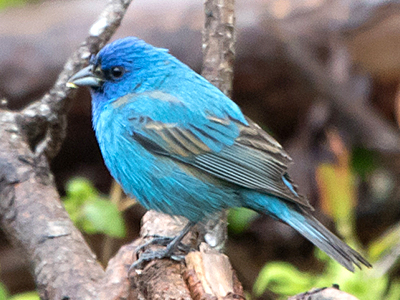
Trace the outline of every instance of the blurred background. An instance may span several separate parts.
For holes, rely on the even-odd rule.
[[[400,136],[398,128],[400,120],[400,1],[371,0],[236,0],[237,40],[233,98],[248,116],[257,122],[281,143],[294,160],[290,172],[300,190],[316,208],[315,215],[327,226],[364,254],[374,265],[373,269],[353,275],[314,250],[313,246],[288,226],[246,210],[236,209],[230,212],[229,240],[226,251],[249,297],[253,299],[286,299],[288,295],[305,291],[314,286],[329,286],[336,282],[344,290],[362,299],[400,299],[400,293],[400,222]],[[90,27],[106,3],[98,0],[41,1],[13,0],[0,0],[0,99],[6,99],[10,109],[18,109],[39,98],[52,86],[68,57],[86,37]],[[69,115],[68,134],[60,152],[51,164],[59,190],[64,197],[68,211],[103,264],[124,244],[137,237],[144,208],[119,196],[103,163],[91,126],[90,94],[81,88],[72,103]],[[180,0],[134,0],[114,39],[133,34],[156,46],[168,48],[172,54],[200,73],[202,65],[201,34],[204,19],[202,1]],[[0,298],[34,290],[34,282],[28,271],[29,265],[0,231]],[[103,203],[110,197],[120,219],[119,223],[98,224],[95,218],[107,219],[104,215],[86,216],[83,198],[92,203]]]

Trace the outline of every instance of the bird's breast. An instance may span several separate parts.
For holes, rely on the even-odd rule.
[[[151,185],[152,178],[152,171],[154,164],[154,156],[145,149],[131,137],[129,130],[126,126],[122,116],[113,110],[106,110],[102,112],[97,121],[92,122],[95,130],[100,149],[105,163],[113,177],[121,184],[125,191],[131,194],[137,194],[137,189],[141,190],[147,188]]]
[[[153,209],[173,215],[181,215],[193,221],[199,221],[205,216],[226,207],[235,206],[238,202],[232,188],[222,184],[219,180],[196,169],[165,156],[154,154],[146,149],[132,137],[131,129],[126,127],[120,114],[108,110],[103,112],[93,124],[101,151],[106,165],[111,174],[122,187],[127,194],[136,197],[138,201],[148,209]]]

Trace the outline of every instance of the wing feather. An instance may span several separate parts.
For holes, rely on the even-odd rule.
[[[148,117],[141,119],[141,127],[135,126],[132,136],[146,148],[156,154],[170,157],[192,166],[223,180],[247,188],[274,195],[299,204],[303,206],[311,207],[306,199],[297,193],[287,173],[287,165],[292,161],[276,141],[251,120],[246,117],[247,125],[229,117],[221,118],[214,116],[210,116],[206,118],[193,120],[189,122],[164,123],[159,121],[155,121]]]
[[[192,144],[195,148],[200,150],[202,152],[206,152],[210,151],[210,148],[205,144],[198,139],[190,130],[186,130],[182,128],[177,128],[176,130],[183,136],[187,139],[188,143]],[[200,154],[200,152],[197,153],[197,151],[192,153],[196,154]]]

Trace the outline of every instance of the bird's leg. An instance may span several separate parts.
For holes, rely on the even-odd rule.
[[[130,267],[128,271],[128,275],[133,269],[138,269],[142,268],[144,262],[148,262],[155,259],[171,258],[171,259],[179,261],[185,257],[182,255],[174,255],[174,252],[177,248],[185,252],[189,252],[190,247],[185,247],[185,245],[181,245],[182,240],[196,223],[189,221],[182,230],[177,236],[173,238],[157,236],[148,242],[138,247],[135,251],[135,253],[145,248],[150,245],[162,245],[167,247],[165,249],[148,252],[145,252],[140,255],[139,259],[134,262]]]
[[[188,233],[192,228],[197,223],[189,221],[185,226],[178,236],[177,236],[167,245],[166,249],[166,253],[167,257],[171,257],[173,254],[173,253],[177,248],[181,242],[182,240]]]

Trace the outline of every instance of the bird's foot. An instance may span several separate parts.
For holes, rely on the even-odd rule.
[[[182,243],[176,243],[176,238],[157,236],[153,236],[153,239],[147,242],[135,249],[134,253],[137,259],[130,267],[128,271],[128,275],[133,269],[142,269],[146,263],[156,259],[160,259],[167,258],[171,259],[175,261],[183,261],[186,254],[190,252],[191,247]],[[166,246],[166,249],[154,250],[145,250],[149,246],[154,245]],[[144,249],[145,251],[139,256],[138,254],[143,251]],[[173,252],[179,250],[179,254]]]
[[[143,269],[146,264],[147,263],[153,260],[158,259],[162,259],[167,258],[171,259],[175,261],[183,261],[185,257],[185,255],[181,254],[170,254],[167,249],[160,249],[162,250],[150,251],[146,251],[140,255],[139,259],[134,262],[130,267],[128,271],[128,275],[133,269]]]
[[[141,245],[136,248],[134,252],[135,255],[138,256],[138,254],[144,250],[149,246],[154,245],[167,246],[171,244],[174,240],[176,238],[172,237],[165,237],[157,235],[151,235],[152,239]],[[186,245],[182,243],[180,243],[176,245],[176,249],[177,249],[183,252],[188,253],[190,250],[190,246]]]

